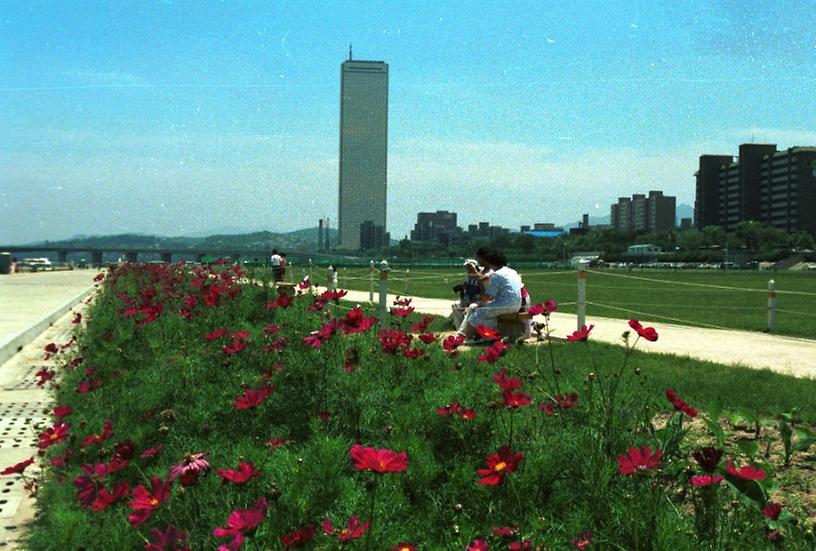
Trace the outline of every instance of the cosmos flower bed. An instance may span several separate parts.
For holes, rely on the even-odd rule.
[[[41,479],[32,481],[41,511],[27,544],[33,549],[364,549],[722,549],[809,548],[794,516],[772,499],[774,465],[765,462],[756,449],[728,445],[716,412],[702,413],[669,388],[663,396],[644,391],[639,372],[649,366],[629,362],[638,339],[658,340],[657,332],[634,321],[620,324],[629,345],[617,364],[575,363],[573,350],[592,347],[592,326],[576,331],[565,344],[552,344],[547,323],[538,324],[539,347],[506,342],[484,327],[485,347],[465,352],[460,339],[435,332],[436,322],[413,311],[407,298],[395,305],[384,328],[367,311],[338,303],[344,292],[317,292],[305,281],[294,298],[278,296],[233,265],[194,267],[183,265],[124,265],[100,280],[100,290],[76,342],[56,343],[45,352],[60,359],[61,373],[44,370],[37,377],[56,390],[52,424],[40,429],[40,447],[47,469]],[[685,421],[704,417],[711,432],[707,442],[690,444]],[[533,307],[545,319],[558,305],[549,302]],[[5,475],[24,475],[29,463],[7,467]],[[664,424],[655,423],[655,411],[673,411]]]

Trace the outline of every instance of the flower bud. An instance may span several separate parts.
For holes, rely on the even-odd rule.
[[[461,503],[457,503],[454,505],[454,509],[456,513],[460,512],[463,510],[463,506]]]

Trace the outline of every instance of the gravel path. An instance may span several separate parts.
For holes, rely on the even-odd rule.
[[[659,334],[658,342],[639,341],[638,348],[649,352],[671,354],[728,365],[736,365],[756,369],[767,369],[787,375],[812,378],[816,376],[816,341],[800,338],[734,330],[709,329],[640,320],[646,326],[653,326]],[[630,328],[624,319],[589,316],[586,325],[595,325],[589,339],[622,345],[621,334]],[[414,297],[412,304],[418,312],[447,316],[450,312],[452,301],[441,299]],[[550,320],[555,336],[566,337],[576,329],[578,319],[572,314],[555,313]],[[368,303],[369,293],[349,290],[345,300]],[[388,295],[388,305],[392,303],[397,295]]]

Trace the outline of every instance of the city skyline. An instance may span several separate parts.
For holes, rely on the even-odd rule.
[[[408,234],[417,211],[455,210],[462,219],[515,227],[517,220],[576,221],[583,212],[604,216],[615,199],[646,189],[660,189],[685,204],[694,204],[694,175],[701,153],[728,154],[736,143],[769,142],[784,148],[816,144],[816,118],[809,105],[816,74],[816,50],[808,25],[816,9],[804,1],[742,3],[710,0],[653,8],[649,2],[612,3],[599,10],[592,2],[563,8],[520,2],[510,14],[496,6],[475,10],[467,3],[417,4],[398,12],[367,3],[304,6],[172,2],[138,6],[113,4],[84,7],[39,3],[7,2],[0,20],[0,99],[6,115],[0,125],[0,242],[24,242],[82,234],[149,233],[184,236],[214,227],[248,227],[284,231],[313,226],[320,217],[337,212],[338,63],[351,40],[357,57],[388,60],[391,70],[388,166],[388,228],[395,238]]]

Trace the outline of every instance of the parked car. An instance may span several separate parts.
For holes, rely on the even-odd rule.
[[[51,267],[51,262],[48,258],[40,257],[34,257],[32,258],[27,258],[22,260],[21,263],[23,265],[36,268],[41,267]]]

